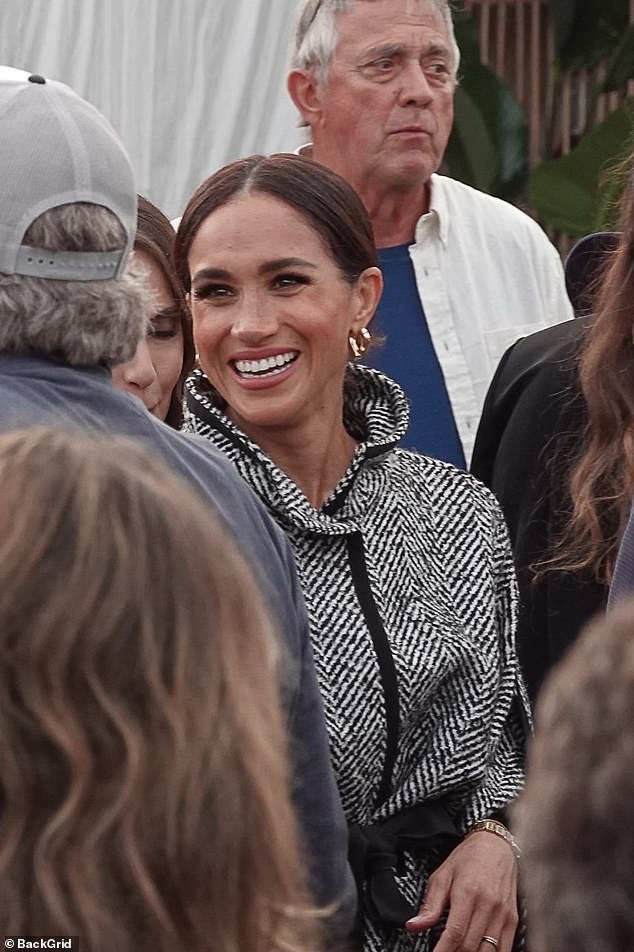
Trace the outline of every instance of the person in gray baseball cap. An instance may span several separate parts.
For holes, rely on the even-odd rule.
[[[347,864],[347,831],[330,766],[321,702],[314,671],[307,619],[289,546],[252,492],[208,442],[180,434],[152,416],[136,398],[113,388],[110,368],[131,358],[145,329],[151,303],[143,284],[126,269],[135,231],[137,203],[133,172],[125,149],[105,117],[64,84],[19,71],[0,68],[0,380],[0,430],[52,423],[133,437],[186,480],[211,504],[255,572],[283,641],[282,689],[290,738],[295,798],[314,895],[318,903],[333,903],[332,932],[334,940],[347,934],[357,909],[352,877]]]

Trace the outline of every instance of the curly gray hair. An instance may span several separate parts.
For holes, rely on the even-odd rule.
[[[123,363],[132,357],[146,328],[151,306],[148,294],[138,277],[130,273],[119,278],[87,282],[47,279],[0,273],[0,353],[26,353],[34,351],[47,354],[73,365],[93,366]],[[73,203],[51,209],[35,220],[26,232],[22,243],[51,251],[112,251],[125,247],[126,239],[122,226],[113,213],[103,207],[85,203]]]
[[[328,68],[337,44],[338,37],[336,24],[337,16],[351,8],[353,4],[363,0],[304,0],[299,9],[292,40],[291,61],[293,68],[305,68],[316,67],[320,82],[326,81]],[[449,0],[428,0],[441,14],[446,27],[453,55],[452,63],[454,79],[456,78],[460,59],[460,54],[455,35]]]

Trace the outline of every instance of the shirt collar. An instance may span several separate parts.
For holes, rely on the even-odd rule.
[[[436,225],[439,237],[443,245],[447,246],[449,226],[449,211],[444,186],[443,177],[433,173],[429,181],[430,191],[429,211],[419,219],[416,228],[416,242],[422,240],[425,231],[429,229],[433,221]]]
[[[294,150],[296,155],[302,156],[306,158],[312,158],[313,145],[312,142],[308,142],[301,145]]]

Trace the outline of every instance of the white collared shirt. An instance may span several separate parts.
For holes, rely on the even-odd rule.
[[[486,391],[502,354],[517,339],[545,327],[572,318],[573,312],[565,288],[563,269],[559,255],[537,223],[514,206],[445,176],[434,174],[431,178],[430,211],[421,217],[416,226],[415,241],[410,247],[418,288],[431,336],[443,373],[466,458],[470,457]]]

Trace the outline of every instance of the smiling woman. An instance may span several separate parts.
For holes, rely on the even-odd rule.
[[[176,238],[176,267],[191,300],[194,334],[201,367],[186,382],[186,428],[208,438],[231,460],[288,535],[295,554],[308,611],[335,772],[350,829],[351,853],[364,916],[359,942],[367,952],[424,952],[447,906],[450,915],[436,952],[476,950],[485,935],[502,952],[510,951],[516,924],[516,861],[509,833],[492,819],[520,790],[525,733],[524,696],[514,644],[515,583],[504,523],[494,498],[470,476],[443,463],[395,448],[407,428],[407,400],[393,380],[349,360],[363,353],[382,286],[369,219],[357,195],[339,175],[308,159],[287,155],[244,159],[221,170],[201,185],[187,206]],[[426,890],[426,908],[418,912]]]
[[[238,195],[204,220],[191,245],[188,261],[192,270],[191,295],[196,345],[202,368],[226,403],[231,419],[245,430],[284,426],[287,432],[306,425],[335,434],[341,415],[341,385],[347,361],[347,341],[371,320],[381,288],[381,277],[370,256],[361,271],[356,263],[350,270],[360,272],[347,280],[319,234],[307,224],[305,215],[273,195],[257,192]],[[331,471],[323,475],[327,482],[339,475],[335,470],[345,466],[348,440],[341,440],[330,455]],[[311,493],[319,506],[322,486],[316,484]],[[259,441],[268,442],[264,432]],[[284,253],[293,248],[294,256]]]

